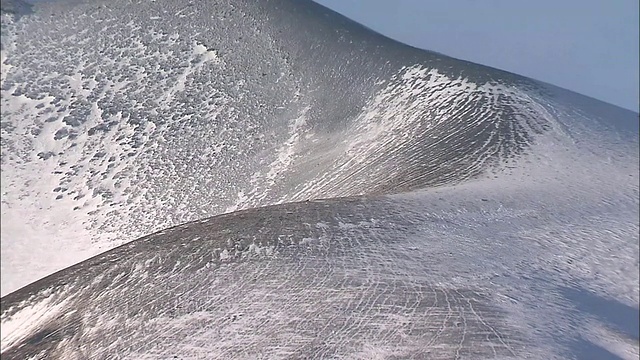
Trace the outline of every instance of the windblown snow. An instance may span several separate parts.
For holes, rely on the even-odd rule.
[[[405,46],[382,37],[314,3],[297,0],[244,1],[50,1],[29,7],[3,4],[1,69],[1,228],[2,355],[8,359],[43,358],[367,358],[638,358],[639,182],[638,114],[516,75]]]

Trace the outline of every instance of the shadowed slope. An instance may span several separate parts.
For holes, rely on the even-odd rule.
[[[3,314],[11,316],[19,302],[35,292],[35,302],[60,311],[58,316],[51,311],[41,314],[48,318],[17,345],[2,354],[19,358],[32,356],[44,350],[50,356],[65,358],[77,356],[106,359],[112,354],[194,357],[201,356],[234,358],[259,354],[270,358],[284,356],[298,357],[347,355],[360,351],[375,352],[388,347],[389,354],[400,356],[423,353],[432,345],[434,354],[451,354],[453,343],[461,343],[460,351],[481,356],[494,353],[509,355],[518,347],[518,335],[501,325],[503,315],[481,291],[435,285],[432,273],[442,254],[425,259],[416,250],[404,255],[407,239],[416,228],[410,223],[426,219],[386,200],[367,202],[358,199],[294,204],[231,214],[169,230],[122,247],[42,280],[3,299]],[[117,336],[127,340],[118,344],[110,334],[115,330],[117,326]],[[457,329],[465,323],[466,339]],[[66,316],[68,309],[79,309]],[[384,205],[383,213],[374,209]],[[407,227],[408,233],[397,228]]]
[[[160,1],[71,2],[39,4],[31,16],[2,18],[2,358],[246,358],[573,358],[591,354],[624,358],[638,357],[638,337],[622,319],[638,314],[638,114],[525,78],[398,44],[313,3],[304,1]],[[25,286],[30,282],[107,249],[164,228],[168,228],[97,256]],[[177,224],[227,212],[233,212],[170,228]]]
[[[618,325],[606,331],[610,323],[617,324],[620,315],[591,307],[585,313],[581,300],[567,286],[623,296],[635,279],[618,279],[617,271],[631,275],[637,253],[637,227],[631,221],[638,211],[622,197],[609,193],[587,197],[574,193],[572,201],[540,191],[538,201],[509,186],[498,190],[478,184],[392,197],[341,199],[294,203],[228,214],[172,228],[127,244],[50,276],[2,298],[3,356],[21,358],[41,354],[56,358],[110,358],[114,353],[129,358],[202,357],[239,358],[261,356],[269,358],[295,357],[404,358],[567,358],[584,352],[586,346],[604,347],[619,354],[633,350],[638,334],[618,333]],[[614,268],[603,264],[608,255],[616,259]],[[599,266],[599,274],[582,271],[584,267]],[[531,184],[519,190],[532,190]]]
[[[32,7],[30,4],[20,0],[0,0],[0,12],[4,14],[4,13],[18,16],[25,15],[32,13]]]
[[[23,235],[45,253],[53,251],[45,237],[84,256],[154,231],[205,216],[251,207],[314,198],[390,193],[460,182],[482,175],[524,151],[535,136],[549,127],[550,115],[536,100],[543,88],[526,78],[400,45],[309,1],[198,1],[188,2],[165,0],[153,2],[108,1],[37,4],[37,12],[18,21],[3,17],[3,37],[2,122],[3,236],[15,245]],[[4,243],[3,263],[24,264],[27,259],[6,259],[5,253],[25,253]],[[75,262],[71,259],[61,259],[52,268],[30,269],[32,273],[44,274]],[[4,268],[11,273],[25,272],[14,267]]]

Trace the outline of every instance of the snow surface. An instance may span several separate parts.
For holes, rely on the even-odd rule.
[[[2,14],[1,239],[2,353],[9,358],[162,358],[168,356],[238,358],[334,357],[351,358],[581,358],[589,356],[631,359],[638,357],[639,183],[638,115],[586,97],[500,71],[397,45],[309,2],[161,1],[131,4],[127,1],[38,4],[35,13],[19,17]]]

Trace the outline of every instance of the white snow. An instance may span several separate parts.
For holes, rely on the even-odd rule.
[[[43,299],[31,306],[24,307],[11,316],[2,319],[0,331],[2,333],[1,348],[2,353],[13,344],[23,339],[48,320],[60,315],[60,309],[64,308],[69,299],[59,301],[55,301],[55,305],[52,304],[53,300],[53,296]],[[71,315],[71,312],[63,315],[64,316]]]
[[[405,245],[403,256],[423,259],[448,249],[444,264],[427,274],[402,273],[401,262],[387,264],[383,247],[359,261],[363,271],[394,269],[398,275],[469,289],[481,282],[501,290],[496,296],[512,324],[522,324],[524,334],[538,329],[561,332],[572,326],[580,327],[580,335],[622,358],[638,358],[638,345],[598,318],[570,318],[564,313],[576,306],[549,287],[538,293],[524,277],[550,272],[558,284],[571,284],[637,309],[639,300],[638,153],[637,133],[613,130],[608,124],[618,121],[604,105],[597,116],[584,109],[594,105],[570,96],[547,96],[515,86],[496,82],[477,83],[420,65],[405,66],[389,79],[369,79],[380,90],[365,99],[359,112],[346,119],[314,119],[314,93],[301,85],[266,113],[273,117],[242,113],[238,108],[250,101],[252,111],[266,105],[259,98],[247,100],[254,70],[231,63],[205,42],[152,30],[145,32],[133,20],[126,25],[133,37],[124,41],[110,32],[105,19],[105,40],[122,41],[119,56],[90,57],[94,50],[73,57],[67,72],[38,75],[10,63],[17,42],[13,23],[3,35],[2,66],[3,156],[1,180],[1,296],[65,267],[150,232],[208,215],[277,203],[390,192],[429,178],[438,186],[388,196],[391,202],[406,202],[429,217],[409,233],[377,219],[354,222],[344,218],[307,225],[322,235],[298,239],[308,249],[334,241],[332,231],[375,243],[378,228],[385,228]],[[68,302],[50,297],[2,319],[2,351],[53,319]],[[220,272],[233,277],[232,258],[272,257],[277,248],[253,242],[246,251],[214,249],[213,256],[230,266]],[[53,83],[51,93],[12,95],[22,84],[5,87],[6,80],[26,76]],[[270,292],[255,291],[252,316],[268,321],[287,318],[285,310],[275,307],[276,316],[256,307],[260,300],[271,306]],[[182,330],[185,323],[211,318],[198,312],[175,319],[158,318],[153,326]],[[294,277],[285,279],[306,297],[288,305],[295,309],[313,306],[316,288],[301,286]],[[372,358],[394,354],[394,348],[364,343],[358,356]],[[275,66],[278,70],[263,91],[274,91],[292,75]],[[87,102],[81,125],[65,124],[79,103]],[[182,98],[192,85],[206,93],[194,106]],[[91,38],[78,31],[58,40],[74,45]],[[457,153],[467,135],[473,149],[450,161],[445,155]],[[535,134],[519,143],[524,150],[514,156],[512,135]],[[224,326],[228,342],[238,341],[233,332],[247,325]],[[119,322],[103,314],[96,327],[113,327]],[[324,121],[342,125],[339,131],[317,131]],[[148,278],[147,265],[131,268],[133,276]],[[187,261],[174,264],[172,277],[190,266]],[[470,303],[464,305],[472,318],[485,321]],[[303,335],[291,334],[287,342],[306,341]],[[321,284],[335,273],[327,269],[323,279],[309,278]],[[89,130],[115,123],[92,137]],[[200,83],[196,80],[221,74],[222,78]],[[484,137],[465,134],[471,130],[487,132]],[[259,275],[268,274],[268,266],[261,263]],[[507,116],[503,113],[505,103],[515,111]],[[247,331],[242,338],[254,339],[260,336]],[[389,323],[375,323],[381,333]],[[410,315],[398,315],[396,320],[406,322]],[[117,279],[123,280],[131,273],[123,271]],[[498,129],[507,122],[512,132]],[[482,324],[499,338],[498,333],[486,323]],[[423,246],[426,240],[435,244],[433,249]],[[265,145],[265,139],[278,139]]]

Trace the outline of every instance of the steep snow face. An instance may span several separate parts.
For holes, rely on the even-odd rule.
[[[117,2],[51,3],[39,4],[37,13],[18,20],[3,14],[1,167],[2,171],[2,295],[99,252],[163,228],[228,211],[313,198],[389,193],[462,182],[486,173],[492,166],[504,164],[525,151],[533,138],[555,121],[545,108],[530,98],[541,89],[531,81],[435,55],[403,48],[308,3],[258,5],[241,2]],[[309,21],[319,22],[315,33],[308,30]]]
[[[582,358],[586,356],[631,358],[638,357],[639,169],[638,115],[561,89],[510,74],[396,44],[310,2],[300,1],[154,1],[73,2],[40,4],[30,16],[2,15],[1,154],[2,358],[96,358],[237,357],[448,358]],[[118,245],[158,230],[162,231],[114,249],[17,290],[42,277]]]
[[[549,177],[546,166],[535,166],[496,178],[383,197],[315,200],[237,212],[176,227],[132,242],[35,283],[2,299],[2,332],[10,335],[3,345],[3,356],[23,359],[36,354],[57,358],[108,358],[116,353],[127,358],[222,357],[305,358],[309,357],[394,358],[427,357],[436,359],[465,358],[581,358],[592,355],[633,359],[637,355],[638,253],[636,184],[617,166],[605,166],[605,171],[611,171],[611,187],[603,183],[604,175],[561,188],[562,181]],[[563,168],[572,162],[569,155],[556,162]]]

